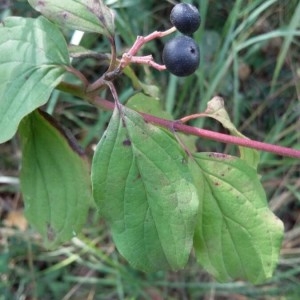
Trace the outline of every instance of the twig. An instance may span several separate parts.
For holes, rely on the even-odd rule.
[[[81,81],[84,85],[85,89],[89,84],[89,83],[85,76],[78,70],[72,67],[66,66],[65,65],[66,70],[74,75],[81,80]]]
[[[136,56],[137,52],[140,50],[143,45],[154,39],[163,37],[172,33],[176,31],[176,27],[173,27],[165,31],[156,31],[144,37],[145,36],[138,36],[135,42],[128,52],[124,53],[120,62],[120,69],[124,69],[128,64],[133,63],[138,63],[147,64],[153,67],[158,70],[164,70],[166,69],[164,65],[161,65],[155,62],[154,61],[152,56],[144,56],[140,57]]]
[[[149,114],[141,113],[145,121],[161,126],[167,129],[173,129],[180,132],[219,142],[241,146],[254,149],[268,152],[283,156],[300,159],[300,150],[289,148],[267,143],[257,141],[245,138],[242,138],[220,133],[191,126],[183,124],[177,121],[162,119]],[[101,98],[97,96],[95,97],[93,103],[97,106],[109,110],[114,110],[114,103],[107,100]]]

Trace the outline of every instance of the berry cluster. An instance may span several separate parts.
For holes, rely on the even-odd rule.
[[[200,61],[200,52],[199,47],[193,38],[189,37],[199,28],[201,21],[200,15],[198,10],[194,5],[183,3],[175,5],[170,14],[170,20],[173,25],[179,31],[184,34],[174,38],[167,42],[163,50],[162,57],[164,63],[168,71],[177,76],[188,76],[195,72],[199,65]]]

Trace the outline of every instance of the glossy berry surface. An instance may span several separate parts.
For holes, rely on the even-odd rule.
[[[182,35],[184,36],[179,36],[174,38],[167,42],[163,50],[162,57],[164,63],[168,71],[177,76],[186,76],[190,75],[195,72],[199,65],[200,59],[200,53],[199,48],[195,41],[190,37]]]
[[[182,32],[184,34],[191,34],[193,33],[199,28],[201,21],[200,15],[198,9],[194,6],[190,4],[185,3],[181,3],[176,5],[175,5],[172,10],[170,16],[170,20],[172,24],[176,27],[178,31]]]

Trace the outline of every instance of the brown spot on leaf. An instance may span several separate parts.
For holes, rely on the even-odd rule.
[[[69,16],[68,12],[64,11],[63,11],[59,13],[60,18],[64,21],[66,21],[69,17]]]
[[[47,224],[47,236],[49,241],[53,241],[55,239],[56,235],[54,228],[52,228],[50,224]]]
[[[140,173],[139,172],[133,181],[133,183],[134,183],[138,181],[142,178]]]
[[[227,160],[232,160],[235,158],[232,156],[227,154],[214,152],[212,152],[208,154],[208,157],[213,158],[226,160],[229,161]]]
[[[212,157],[219,158],[227,158],[228,156],[228,155],[221,153],[212,153]]]
[[[126,139],[121,143],[125,146],[131,146],[131,141],[128,139]]]

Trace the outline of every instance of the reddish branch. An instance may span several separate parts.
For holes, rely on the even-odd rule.
[[[152,115],[141,113],[141,114],[146,121],[151,123],[157,125],[161,126],[170,130],[174,130],[182,132],[186,134],[194,135],[200,137],[228,144],[232,144],[245,147],[268,152],[283,156],[289,157],[296,158],[300,159],[300,150],[274,145],[245,138],[242,138],[220,133],[191,126],[185,125],[177,121],[169,120],[164,119],[156,117]],[[110,110],[114,110],[114,103],[96,96],[94,104],[102,108]]]

